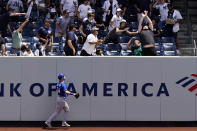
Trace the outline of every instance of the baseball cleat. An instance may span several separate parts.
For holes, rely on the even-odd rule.
[[[64,122],[62,124],[63,127],[70,127],[70,125],[68,123]]]
[[[45,124],[49,127],[51,128],[52,127],[51,123],[50,123],[46,121]]]

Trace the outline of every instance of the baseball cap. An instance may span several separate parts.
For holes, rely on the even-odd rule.
[[[58,78],[59,80],[63,78],[64,76],[65,78],[65,75],[61,73],[62,74],[58,74]]]
[[[56,12],[55,8],[51,8],[50,11],[51,13],[55,13]]]
[[[118,8],[117,11],[118,12],[122,11],[121,8]]]
[[[127,23],[127,22],[124,18],[123,20],[122,18],[121,23],[123,22]]]

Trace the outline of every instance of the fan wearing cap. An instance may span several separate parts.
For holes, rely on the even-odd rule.
[[[155,42],[154,41],[153,26],[151,19],[148,16],[148,11],[144,11],[144,13],[142,13],[142,16],[139,23],[138,27],[138,31],[139,33],[142,46],[143,50],[142,48],[142,55],[145,56],[154,56],[156,55],[155,50],[155,45],[154,47]],[[147,22],[148,20],[148,25],[146,24],[147,25],[142,25],[143,22],[146,17]]]
[[[17,56],[20,56],[20,52],[22,43],[22,32],[24,27],[29,21],[29,19],[26,19],[25,22],[22,23],[17,29],[13,31],[12,36],[13,44],[12,42],[12,47],[10,53],[11,54],[17,54]]]
[[[63,74],[59,74],[58,77],[59,82],[57,82],[57,91],[58,93],[56,101],[56,108],[55,112],[51,115],[45,123],[48,127],[52,127],[51,124],[51,123],[61,111],[63,108],[64,113],[62,121],[62,126],[70,127],[70,125],[66,122],[67,120],[67,114],[69,111],[69,107],[67,101],[68,94],[69,95],[74,95],[75,97],[76,93],[71,93],[73,92],[68,91],[66,83],[63,82],[66,80],[66,76]]]
[[[127,24],[126,20],[123,19],[120,23],[120,26],[119,27],[115,27],[112,31],[109,32],[104,41],[104,44],[112,43],[117,44],[119,44],[120,35],[125,35],[130,34],[128,35],[138,34],[138,32],[133,32],[127,31],[130,29],[126,27],[126,22]]]
[[[123,19],[121,15],[122,11],[120,8],[118,8],[116,14],[114,15],[113,16],[110,22],[108,30],[110,32],[113,28],[118,27],[119,27],[120,23],[122,20]]]
[[[89,35],[88,36],[82,48],[81,54],[79,55],[84,56],[91,56],[95,50],[97,45],[98,45],[104,41],[102,40],[98,40],[97,35],[98,35],[98,31],[99,29],[95,27],[92,28],[92,33]]]

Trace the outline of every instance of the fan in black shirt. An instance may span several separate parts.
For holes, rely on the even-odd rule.
[[[142,55],[145,56],[154,56],[156,55],[155,50],[154,43],[155,43],[154,41],[153,26],[152,22],[148,16],[148,11],[144,11],[144,13],[142,13],[142,16],[139,23],[138,29],[139,35],[140,33],[140,38],[142,45],[143,49],[142,50]],[[150,25],[146,25],[142,26],[142,24],[145,18],[146,18],[149,24]]]

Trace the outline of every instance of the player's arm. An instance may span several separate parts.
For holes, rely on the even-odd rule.
[[[76,93],[73,93],[67,90],[63,91],[68,95],[74,95]]]

